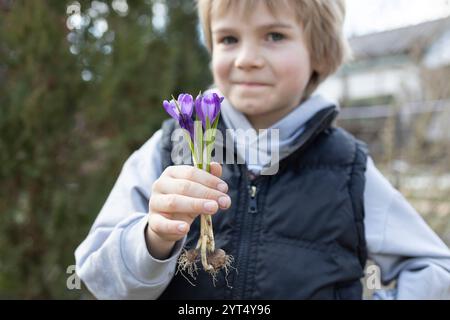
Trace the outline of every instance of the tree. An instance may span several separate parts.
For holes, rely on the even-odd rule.
[[[9,6],[0,8],[0,129],[0,250],[0,298],[77,298],[84,292],[66,288],[68,267],[74,264],[74,250],[85,237],[113,184],[125,159],[157,130],[165,117],[161,106],[162,100],[183,91],[195,93],[206,88],[210,81],[207,54],[197,40],[197,25],[192,1],[167,1],[170,16],[165,30],[155,30],[152,26],[152,7],[155,1],[131,2],[120,11],[113,8],[114,1],[80,1],[80,16],[85,19],[82,28],[69,30],[67,26],[67,5],[74,3],[53,0],[0,2]],[[92,28],[100,17],[107,22],[107,30],[99,37]],[[89,17],[90,10],[104,3],[108,11]]]

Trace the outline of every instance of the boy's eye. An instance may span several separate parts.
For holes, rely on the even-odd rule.
[[[237,42],[237,39],[235,37],[231,36],[226,36],[222,38],[219,42],[225,44],[225,45],[232,44]]]
[[[268,34],[268,39],[272,41],[280,41],[284,39],[285,38],[283,34],[276,32],[272,32]]]

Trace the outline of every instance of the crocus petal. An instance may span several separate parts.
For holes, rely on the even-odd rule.
[[[208,116],[210,122],[214,115],[214,106],[215,108],[214,96],[210,94],[207,95],[206,94],[203,100],[204,101],[203,105],[204,111]]]
[[[197,96],[195,103],[195,110],[198,117],[202,122],[203,128],[206,129],[206,118],[208,118],[210,126],[215,120],[220,112],[221,106],[221,102],[225,99],[220,97],[215,93],[207,93],[202,95]]]
[[[211,118],[211,122],[214,122],[220,111],[221,107],[221,102],[223,101],[223,97],[221,98],[215,93],[213,94],[214,100],[214,107],[213,112]]]
[[[163,106],[166,112],[173,118],[177,120],[178,120],[181,118],[177,109],[174,101],[170,101],[164,100],[163,102]]]
[[[205,115],[202,108],[202,103],[203,97],[200,95],[196,97],[195,104],[195,111],[198,118],[202,121],[203,125],[204,128],[205,126]]]
[[[193,101],[193,97],[189,94],[180,94],[178,98],[178,104],[179,104],[181,109],[181,113],[190,117],[192,116],[194,104]]]
[[[179,121],[180,127],[188,131],[190,136],[191,136],[192,141],[194,138],[194,123],[191,117],[187,117],[186,115],[181,115]]]
[[[208,117],[208,118],[211,124],[214,121],[217,114],[216,110],[219,103],[217,94],[213,93],[214,94],[210,94],[206,97],[205,101],[207,101],[207,105],[208,111],[207,109]]]

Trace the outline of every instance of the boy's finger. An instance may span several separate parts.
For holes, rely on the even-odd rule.
[[[168,219],[159,214],[151,213],[148,219],[149,226],[155,234],[170,236],[170,235],[174,236],[178,236],[187,234],[189,230],[189,224],[183,221],[173,220]]]
[[[191,214],[189,213],[202,214],[212,214],[216,213],[219,207],[217,202],[212,200],[200,199],[190,197],[176,194],[158,194],[152,196],[150,200],[150,207],[152,211],[157,212],[178,213]]]
[[[223,172],[222,167],[222,165],[216,162],[212,162],[210,165],[210,170],[211,174],[217,177],[221,177]],[[217,189],[224,193],[227,193],[228,191],[228,186],[224,181],[222,184],[221,182],[217,188]]]
[[[210,166],[210,170],[211,174],[217,177],[221,177],[222,175],[222,167],[219,163],[215,162],[211,162]]]
[[[216,176],[205,171],[191,166],[172,166],[168,167],[164,174],[166,174],[173,178],[190,180],[204,185],[208,187],[216,189],[223,192],[227,192],[228,188],[227,184],[222,180]]]
[[[202,199],[214,200],[218,202],[221,208],[225,209],[229,207],[231,203],[229,196],[224,193],[212,188],[209,188],[199,183],[187,180],[175,179],[167,177],[158,181],[158,192],[162,194],[177,194],[195,198]]]

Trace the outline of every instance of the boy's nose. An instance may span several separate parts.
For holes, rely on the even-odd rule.
[[[236,58],[235,63],[235,68],[246,69],[261,68],[264,64],[264,60],[263,58],[259,53],[258,49],[253,46],[243,46],[240,50]]]

